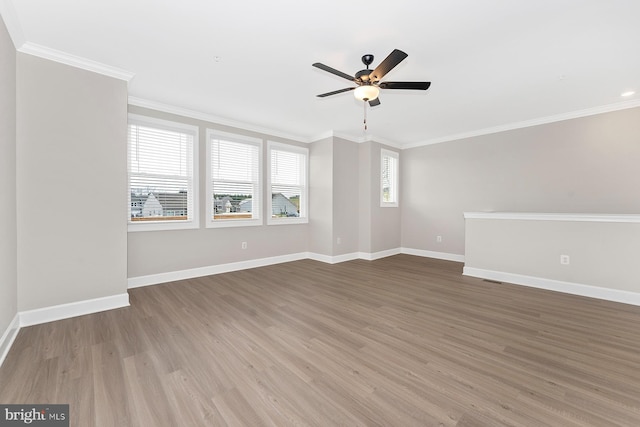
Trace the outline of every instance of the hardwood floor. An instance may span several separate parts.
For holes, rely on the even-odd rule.
[[[403,255],[371,262],[359,260],[333,265],[307,260],[130,290],[132,307],[22,328],[0,372],[0,403],[70,403],[71,426],[462,426],[640,426],[640,307],[602,301],[461,276],[462,264]]]

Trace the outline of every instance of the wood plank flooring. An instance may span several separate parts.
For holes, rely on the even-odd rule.
[[[359,260],[333,265],[307,260],[130,290],[131,307],[21,329],[0,373],[0,403],[70,403],[71,426],[576,426],[640,426],[640,307],[463,277],[459,263],[400,255],[371,262]]]

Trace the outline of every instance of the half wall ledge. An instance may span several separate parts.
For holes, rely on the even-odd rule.
[[[465,212],[465,275],[496,280],[496,276],[512,283],[636,305],[640,305],[640,280],[637,273],[638,255],[640,251],[640,214],[547,213],[487,212]]]

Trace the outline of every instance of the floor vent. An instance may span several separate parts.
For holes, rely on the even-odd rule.
[[[483,279],[483,281],[496,284],[501,284],[504,283],[499,281],[487,279]]]

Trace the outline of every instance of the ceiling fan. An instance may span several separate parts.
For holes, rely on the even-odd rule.
[[[370,54],[362,55],[362,61],[367,68],[359,71],[353,77],[347,74],[321,63],[314,63],[312,66],[328,72],[353,82],[358,86],[342,89],[318,95],[316,97],[325,97],[353,90],[356,98],[365,102],[368,102],[370,106],[376,106],[380,104],[380,100],[378,99],[379,89],[394,89],[427,90],[430,86],[431,82],[379,82],[382,78],[408,56],[405,52],[395,49],[373,70],[369,70],[369,66],[373,63],[374,56]]]

